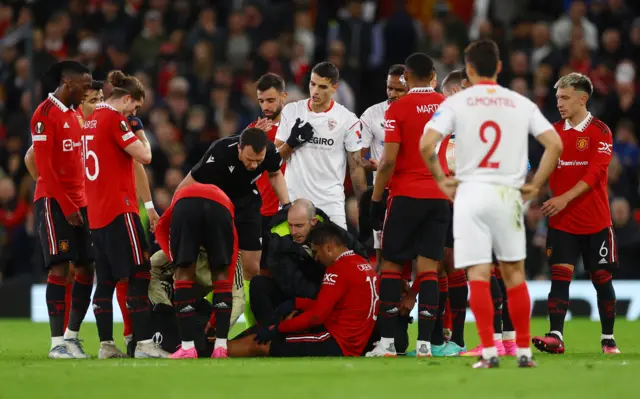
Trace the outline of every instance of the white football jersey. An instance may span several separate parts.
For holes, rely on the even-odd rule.
[[[383,153],[385,136],[384,123],[384,116],[386,111],[389,107],[389,101],[384,101],[371,106],[362,114],[360,119],[362,123],[362,148],[370,148],[370,154],[371,158],[380,161]],[[374,183],[375,182],[376,172],[373,172]]]
[[[361,131],[360,122],[356,115],[338,103],[334,102],[328,111],[321,113],[311,111],[308,99],[287,104],[282,111],[280,124],[275,139],[286,142],[297,119],[310,123],[314,131],[314,136],[311,141],[302,145],[295,150],[287,162],[285,177],[290,199],[304,198],[310,200],[319,208],[335,207],[336,203],[340,203],[344,211],[344,183],[347,166],[347,152],[359,152],[362,148]]]
[[[446,99],[425,127],[425,131],[429,128],[436,130],[445,136],[454,133],[456,138],[455,147],[456,178],[462,182],[469,181],[488,183],[518,188],[524,184],[527,171],[528,157],[528,133],[535,136],[554,128],[534,103],[522,95],[496,84],[477,84]]]

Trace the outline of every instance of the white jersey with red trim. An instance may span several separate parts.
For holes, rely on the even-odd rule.
[[[297,119],[310,123],[315,133],[311,141],[296,148],[287,163],[285,178],[291,201],[301,197],[310,200],[333,218],[332,212],[340,219],[344,216],[344,184],[346,173],[348,152],[360,152],[362,145],[360,122],[356,115],[341,105],[333,101],[326,112],[318,113],[312,111],[310,107],[310,100],[300,100],[286,105],[282,111],[280,124],[275,139],[286,142]],[[337,220],[338,224],[342,224],[341,220]]]
[[[380,162],[383,153],[385,136],[384,121],[384,115],[390,104],[388,100],[375,104],[370,107],[361,115],[362,129],[363,148],[370,148],[370,158]],[[374,183],[375,182],[376,172],[373,172]]]

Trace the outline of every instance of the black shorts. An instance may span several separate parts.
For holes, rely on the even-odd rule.
[[[271,221],[273,216],[262,216],[262,242],[261,240],[262,248],[262,252],[260,262],[260,270],[268,270],[267,262],[268,250],[271,232],[270,233],[271,225],[270,227]]]
[[[54,265],[68,262],[72,262],[76,266],[82,266],[91,264],[95,258],[92,238],[90,233],[86,206],[80,209],[84,222],[83,226],[73,226],[68,223],[57,201],[52,198],[40,198],[35,203],[37,229],[44,256],[44,264],[47,269]]]
[[[382,246],[382,254],[384,259],[399,264],[412,260],[419,256],[439,261],[443,259],[445,242],[451,218],[450,202],[444,199],[422,199],[399,196],[391,199],[383,229]]]
[[[134,213],[125,213],[118,216],[106,226],[98,229],[92,229],[92,235],[96,251],[96,274],[99,281],[115,281],[133,276],[135,272],[150,271],[150,257],[148,244],[142,224],[138,215]]]
[[[453,205],[451,202],[450,206],[451,212],[451,219],[448,226],[446,239],[445,242],[445,247],[448,248],[452,249],[454,244],[453,229]]]
[[[262,204],[260,196],[258,195],[248,198],[244,198],[233,202],[235,207],[235,224],[238,236],[238,242],[240,250],[251,251],[260,251],[262,248],[262,216],[260,210]]]
[[[201,247],[205,249],[208,257],[209,265],[212,270],[224,270],[233,262],[234,244],[233,220],[230,211],[219,203],[208,199],[196,197],[178,199],[174,206],[171,222],[170,248],[176,267],[188,267],[196,263]]]
[[[612,227],[608,227],[594,234],[582,235],[570,233],[552,228],[548,228],[547,239],[547,254],[549,261],[549,265],[567,264],[575,266],[582,255],[582,257],[585,269],[593,271],[600,269],[614,269],[618,266],[616,239],[615,234]]]
[[[269,356],[274,357],[343,357],[342,350],[332,335],[322,326],[318,326],[304,333],[297,333],[284,335],[277,339],[272,341],[271,343]]]

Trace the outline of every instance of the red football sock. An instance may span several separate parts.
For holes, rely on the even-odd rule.
[[[479,337],[484,348],[494,347],[494,340],[493,336],[494,332],[493,322],[494,314],[494,309],[491,294],[490,283],[486,281],[473,280],[475,281],[469,281],[470,293],[469,302],[471,309],[475,316]]]
[[[124,330],[123,335],[126,336],[133,334],[132,325],[130,316],[129,311],[126,305],[126,299],[128,288],[128,281],[121,281],[116,284],[116,295],[119,306],[123,317],[124,325]]]
[[[73,283],[67,283],[65,286],[65,306],[64,327],[65,332],[68,324],[72,302],[72,293]]]
[[[448,300],[447,299],[445,306],[445,312],[443,320],[443,328],[447,329],[451,331],[452,329],[452,321],[450,305],[450,301]]]
[[[516,344],[518,348],[528,348],[531,340],[530,333],[531,309],[531,302],[529,292],[526,283],[524,282],[519,285],[508,289],[507,288],[508,304],[508,309],[516,334]]]

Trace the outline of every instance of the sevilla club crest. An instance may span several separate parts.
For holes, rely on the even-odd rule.
[[[589,148],[589,137],[578,137],[576,142],[576,146],[579,151],[583,151]]]
[[[329,119],[328,122],[328,126],[330,131],[333,131],[337,125],[337,121],[333,119]]]

